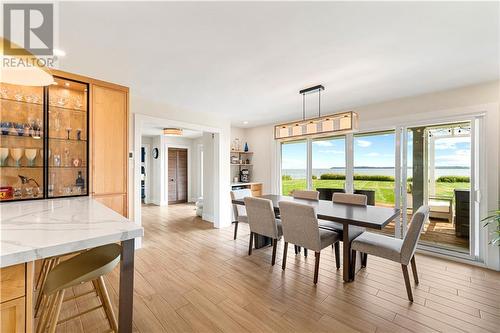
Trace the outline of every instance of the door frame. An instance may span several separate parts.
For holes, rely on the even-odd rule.
[[[145,184],[145,195],[146,195],[145,199],[144,204],[148,204],[152,201],[150,199],[151,197],[151,187],[150,180],[151,182],[150,165],[150,161],[149,161],[151,154],[151,144],[149,143],[145,143],[141,142],[141,148],[144,147],[146,152],[144,163],[146,179]]]
[[[192,184],[191,179],[192,175],[191,168],[192,164],[191,159],[191,146],[189,145],[179,144],[163,143],[162,146],[163,153],[166,158],[164,162],[165,164],[165,169],[166,176],[164,180],[164,186],[162,187],[161,194],[162,200],[168,204],[166,205],[176,204],[174,203],[169,203],[168,196],[168,181],[169,177],[168,170],[168,149],[186,149],[187,151],[187,202],[191,202],[192,197],[191,184]]]

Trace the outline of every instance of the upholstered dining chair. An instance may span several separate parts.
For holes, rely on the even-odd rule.
[[[245,197],[244,200],[248,218],[251,233],[250,234],[248,255],[252,255],[253,240],[257,235],[257,234],[271,238],[273,242],[272,265],[276,264],[275,263],[278,239],[282,236],[282,225],[280,220],[275,218],[273,206],[271,200],[253,197]]]
[[[292,195],[295,198],[300,199],[319,200],[319,192],[314,190],[293,190]]]
[[[367,196],[362,194],[333,193],[332,202],[341,204],[352,205],[367,206]],[[320,229],[321,228],[334,231],[338,233],[341,239],[343,238],[343,225],[340,223],[331,221],[319,220]],[[353,226],[349,227],[349,240],[353,241],[352,240],[364,232],[365,228]],[[337,245],[335,248],[335,255],[338,256],[339,254],[339,249]],[[367,257],[362,254],[362,259]],[[338,264],[337,269],[341,267]],[[361,261],[365,262],[365,258]]]
[[[416,286],[419,282],[414,254],[423,226],[429,215],[429,206],[421,206],[413,216],[410,223],[407,233],[403,240],[375,233],[366,232],[354,239],[351,245],[353,261],[352,267],[355,267],[356,251],[360,251],[366,255],[370,254],[400,263],[401,265],[405,282],[408,298],[413,303],[413,298],[407,265],[411,262],[413,275]]]
[[[246,206],[233,204],[234,224],[234,241],[237,238],[238,224],[240,222],[248,223],[248,219],[245,207]],[[231,200],[243,199],[243,198],[252,196],[252,193],[250,189],[240,189],[238,190],[233,190],[230,192]]]
[[[318,282],[318,277],[320,257],[320,253],[322,249],[333,244],[338,244],[340,237],[336,232],[319,228],[315,208],[309,205],[286,201],[280,201],[279,204],[281,219],[283,227],[284,247],[282,269],[286,268],[286,262],[288,243],[300,246],[315,252],[315,260],[314,285]],[[338,265],[340,265],[340,259],[338,255],[334,257]]]

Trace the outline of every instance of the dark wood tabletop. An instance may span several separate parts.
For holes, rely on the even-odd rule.
[[[373,206],[359,206],[335,203],[331,201],[321,200],[317,200],[296,199],[290,196],[272,195],[264,195],[260,197],[271,200],[275,211],[279,213],[279,201],[289,201],[306,204],[316,207],[317,217],[320,219],[338,222],[351,225],[375,229],[382,229],[390,222],[400,214],[400,210],[393,208]],[[238,199],[231,201],[235,204],[244,205],[244,199]]]

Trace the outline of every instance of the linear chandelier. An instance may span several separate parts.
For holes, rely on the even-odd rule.
[[[337,134],[349,132],[357,129],[358,123],[358,117],[357,113],[350,111],[321,116],[321,91],[325,89],[321,84],[313,87],[307,88],[299,91],[303,98],[303,119],[301,120],[283,124],[275,125],[274,131],[275,139],[280,140],[312,136],[324,136],[330,134]],[[318,117],[306,119],[305,108],[305,95],[318,92]]]
[[[179,128],[164,128],[163,130],[163,134],[167,136],[182,136],[183,132],[183,130]]]

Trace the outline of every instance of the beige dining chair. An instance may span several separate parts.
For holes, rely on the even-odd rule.
[[[254,197],[245,197],[244,200],[248,218],[248,221],[251,233],[250,234],[248,255],[252,255],[253,239],[260,235],[271,238],[273,243],[272,264],[273,266],[275,263],[278,239],[282,237],[282,225],[280,220],[275,218],[275,216],[272,201],[267,199]]]
[[[286,268],[286,262],[288,243],[300,246],[315,252],[315,260],[314,285],[318,282],[318,277],[320,257],[320,253],[322,249],[333,244],[338,244],[340,237],[336,232],[319,228],[316,212],[314,206],[286,201],[280,201],[279,205],[283,227],[283,235],[285,242],[284,247],[282,269]],[[340,264],[340,259],[338,255],[334,255],[338,266]]]
[[[245,207],[246,206],[233,204],[234,224],[234,241],[237,238],[238,224],[240,222],[248,223],[248,219]],[[250,189],[241,189],[237,190],[230,190],[231,200],[235,200],[242,199],[246,197],[251,197],[252,193]]]
[[[349,205],[367,206],[367,196],[362,194],[333,193],[332,202],[337,203]],[[319,220],[320,229],[321,228],[334,231],[338,233],[341,239],[343,238],[343,224],[336,222],[323,220]],[[350,226],[349,231],[349,240],[353,241],[352,240],[357,237],[365,231],[365,228],[354,226]],[[338,256],[339,254],[339,249],[335,247],[335,255]],[[362,255],[362,258],[366,258],[366,257]],[[336,267],[339,268],[339,266]]]
[[[407,292],[408,298],[413,303],[413,298],[407,265],[411,262],[413,275],[416,286],[419,282],[414,255],[421,232],[424,224],[427,220],[429,216],[429,206],[421,206],[413,216],[410,223],[407,233],[403,240],[375,233],[365,232],[354,240],[351,245],[352,254],[353,260],[352,267],[355,267],[356,251],[362,252],[366,255],[369,254],[397,262],[401,264]]]
[[[292,192],[292,196],[295,198],[299,199],[318,200],[319,200],[319,192],[314,190],[293,190]]]
[[[315,190],[293,190],[292,193],[293,198],[298,199],[316,200],[317,202],[319,199],[319,192]],[[295,251],[295,254],[300,253],[301,249],[301,247],[295,245],[294,247]],[[307,257],[308,253],[306,247],[304,250],[304,256]]]

